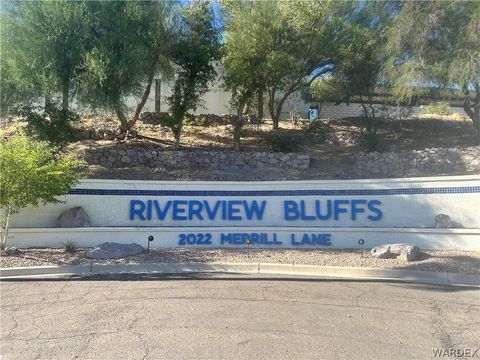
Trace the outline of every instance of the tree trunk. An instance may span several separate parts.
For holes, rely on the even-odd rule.
[[[272,117],[273,125],[273,129],[277,130],[279,127],[279,122],[283,105],[288,95],[286,95],[281,99],[277,105],[275,111],[273,119]]]
[[[235,120],[234,127],[233,142],[233,146],[234,152],[239,152],[240,150],[241,131],[242,125],[242,118],[237,115],[237,117]]]
[[[155,112],[160,112],[161,110],[161,81],[160,79],[156,79],[155,82]]]
[[[264,108],[263,94],[263,90],[259,90],[257,96],[257,116],[259,121],[263,119],[264,115],[263,106]]]
[[[10,215],[10,211],[7,207],[5,210],[5,216],[3,220],[2,218],[2,235],[0,241],[0,249],[3,250],[5,249],[8,237],[9,223]]]
[[[120,121],[120,129],[122,133],[126,133],[129,129],[130,131],[129,123],[121,108],[122,107],[118,104],[116,105],[115,106],[115,110],[116,114]]]
[[[175,140],[174,145],[174,149],[178,149],[180,147],[180,143],[183,126],[183,118],[178,125],[176,127],[174,131],[174,136]]]
[[[149,76],[145,90],[141,99],[141,100],[137,106],[134,116],[128,123],[129,129],[131,129],[135,124],[139,118],[141,113],[150,93],[155,73],[153,70],[149,75]],[[154,69],[153,65],[151,69]]]
[[[276,130],[279,128],[279,122],[283,105],[287,98],[294,91],[290,90],[289,90],[285,93],[276,106],[275,105],[275,90],[271,90],[273,91],[269,91],[269,97],[268,106],[270,115],[272,119],[273,129]]]
[[[464,104],[464,109],[465,113],[469,116],[473,123],[476,133],[476,141],[479,146],[480,144],[480,84],[475,85],[476,94],[473,106],[471,106],[470,101],[469,91],[467,89],[465,93]]]
[[[64,111],[68,111],[69,105],[69,98],[70,84],[70,80],[69,78],[65,78],[63,81],[62,88],[62,110]]]
[[[241,130],[243,126],[243,116],[246,100],[241,100],[238,106],[237,111],[237,115],[234,121],[233,125],[234,129],[233,134],[233,148],[235,152],[239,152],[240,150]],[[249,96],[245,96],[246,99]]]

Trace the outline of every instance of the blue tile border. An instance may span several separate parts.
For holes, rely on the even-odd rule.
[[[69,190],[68,195],[84,195],[107,196],[204,196],[230,196],[253,197],[288,196],[351,196],[360,195],[364,196],[381,195],[412,195],[435,194],[457,194],[480,193],[480,186],[468,186],[466,187],[446,187],[424,188],[408,188],[386,189],[375,189],[321,190],[228,190],[224,191],[206,190],[142,190],[136,189],[132,190],[118,189],[84,189],[80,188]]]

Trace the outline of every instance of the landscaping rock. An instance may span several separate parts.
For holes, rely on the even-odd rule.
[[[444,214],[439,214],[435,216],[435,228],[452,228],[453,226],[451,219],[448,215]]]
[[[6,247],[4,250],[5,254],[8,255],[15,255],[20,253],[20,250],[18,248],[14,247]]]
[[[90,226],[90,221],[88,215],[82,207],[76,207],[69,209],[62,212],[58,219],[58,224],[59,222],[60,227],[64,228],[79,227],[85,227]]]
[[[389,258],[398,258],[405,261],[412,261],[416,259],[420,253],[420,249],[416,245],[410,244],[386,244],[372,248],[371,252],[371,256],[382,259]]]
[[[86,256],[93,259],[104,259],[121,258],[125,257],[132,256],[142,253],[144,250],[142,246],[138,244],[134,243],[128,244],[123,244],[112,242],[107,242],[99,245],[92,250],[88,252]]]

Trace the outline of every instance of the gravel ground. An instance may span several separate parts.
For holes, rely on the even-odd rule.
[[[222,248],[202,249],[170,248],[168,249],[155,249],[150,252],[126,258],[107,260],[92,260],[85,257],[89,249],[80,249],[74,254],[68,254],[62,249],[22,249],[20,254],[0,257],[0,264],[1,268],[17,267],[59,265],[98,264],[152,263],[159,262],[169,263],[176,262],[212,262],[235,263],[261,262],[268,263],[297,264],[328,266],[363,267],[374,268],[404,269],[480,274],[480,251],[423,251],[418,261],[406,262],[395,259],[374,259],[366,250],[363,257],[358,249],[334,250],[253,249],[248,253],[246,249],[228,249]]]

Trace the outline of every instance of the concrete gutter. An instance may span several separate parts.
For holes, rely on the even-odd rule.
[[[337,279],[366,280],[381,280],[459,286],[480,287],[480,275],[442,272],[430,272],[424,271],[369,268],[303,265],[264,263],[142,263],[138,264],[100,264],[33,267],[11,268],[0,268],[0,279],[5,280],[44,278],[51,278],[77,275],[81,276],[103,274],[127,274],[142,273],[165,274],[212,273],[261,274],[304,276]]]

